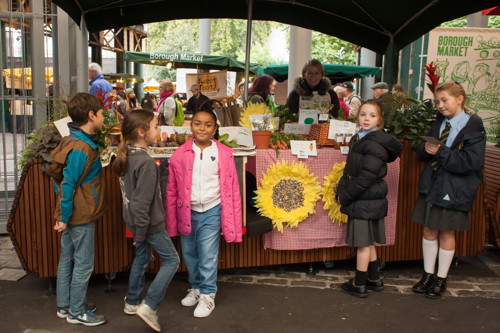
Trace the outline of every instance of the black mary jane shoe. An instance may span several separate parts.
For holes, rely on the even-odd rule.
[[[367,289],[365,285],[360,286],[356,286],[353,279],[350,279],[348,282],[344,283],[340,286],[340,290],[353,296],[360,298],[366,298],[367,296]]]
[[[428,292],[424,295],[428,298],[434,299],[438,299],[441,298],[446,290],[446,278],[444,278],[436,277],[434,280],[432,285]]]
[[[421,294],[427,293],[430,289],[434,280],[434,275],[430,273],[424,272],[422,276],[421,280],[412,287],[412,291],[416,293]]]
[[[366,285],[366,289],[378,292],[380,292],[384,290],[384,284],[382,278],[378,278],[380,279],[374,280],[367,279]]]

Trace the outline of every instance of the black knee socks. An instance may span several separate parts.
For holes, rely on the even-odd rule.
[[[368,279],[372,281],[375,281],[379,279],[380,278],[379,269],[379,264],[377,260],[369,262],[368,269]]]
[[[355,271],[355,275],[354,284],[357,286],[362,286],[366,285],[367,273],[368,272],[364,272],[357,270]]]

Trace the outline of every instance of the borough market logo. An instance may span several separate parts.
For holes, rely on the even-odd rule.
[[[157,53],[151,52],[150,55],[150,59],[153,60],[161,60],[173,62],[176,61],[182,61],[203,62],[203,55],[200,55],[188,53]]]

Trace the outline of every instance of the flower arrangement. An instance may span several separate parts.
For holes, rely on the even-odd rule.
[[[328,215],[332,222],[337,223],[340,225],[348,222],[348,216],[340,212],[340,204],[335,200],[335,196],[336,188],[344,170],[346,162],[336,163],[333,167],[330,173],[324,177],[323,190],[323,195],[322,200],[324,203],[324,209],[328,211]]]
[[[433,94],[435,90],[439,83],[440,76],[437,72],[437,70],[438,64],[434,65],[434,64],[435,63],[431,62],[425,66],[426,71],[426,75],[430,81],[431,82],[427,82],[427,86],[430,90]]]
[[[255,191],[256,195],[255,202],[259,213],[271,219],[274,227],[279,231],[283,232],[284,226],[295,227],[309,215],[315,213],[315,205],[321,194],[321,187],[317,179],[303,163],[289,163],[286,161],[282,161],[269,166],[261,181],[261,186]]]
[[[274,121],[273,120],[273,116],[266,104],[262,103],[249,103],[241,114],[240,121],[240,126],[247,128],[251,130],[255,128],[259,130],[272,130]],[[251,115],[264,115],[263,122],[256,122],[251,120]],[[252,129],[252,125],[254,126]]]

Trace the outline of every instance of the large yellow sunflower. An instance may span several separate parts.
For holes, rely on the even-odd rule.
[[[245,108],[243,113],[241,113],[240,120],[240,126],[247,128],[251,130],[252,128],[250,118],[249,116],[251,115],[272,114],[266,104],[262,103],[248,103],[247,107]]]
[[[290,227],[295,227],[309,215],[315,213],[315,205],[321,194],[321,188],[317,179],[302,162],[289,164],[285,161],[281,161],[269,166],[266,173],[261,180],[261,185],[255,192],[257,195],[255,199],[257,208],[259,213],[271,219],[275,228],[281,232],[285,223]]]
[[[332,222],[340,224],[348,222],[348,216],[340,212],[340,205],[335,199],[335,194],[337,185],[339,181],[342,176],[346,162],[341,163],[336,163],[333,167],[331,171],[328,175],[324,177],[323,192],[323,196],[322,201],[325,203],[323,208],[328,211],[328,215],[332,221]]]

